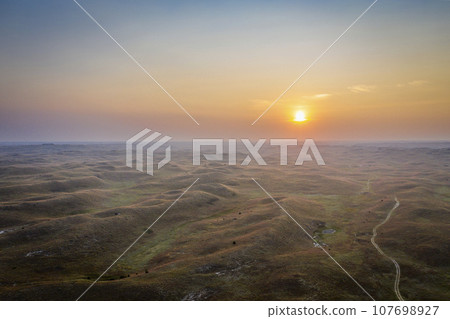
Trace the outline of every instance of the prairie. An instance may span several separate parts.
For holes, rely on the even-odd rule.
[[[157,219],[190,184],[199,179],[141,239],[83,296],[83,300],[369,300],[368,296],[276,205],[252,179],[258,181],[291,216],[312,236],[377,300],[397,300],[394,290],[395,268],[391,261],[380,255],[370,241],[373,227],[383,221],[398,199],[400,204],[387,223],[378,228],[377,244],[401,266],[401,275],[399,288],[405,300],[449,300],[450,228],[450,143],[317,144],[327,165],[319,166],[312,162],[299,166],[278,166],[278,154],[266,151],[267,166],[229,166],[226,162],[202,161],[200,166],[192,166],[192,154],[187,145],[180,143],[173,148],[173,160],[151,176],[125,166],[125,148],[123,144],[73,145],[16,145],[0,146],[0,300],[75,300],[140,235]]]

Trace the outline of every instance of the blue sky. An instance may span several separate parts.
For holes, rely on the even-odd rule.
[[[71,0],[52,1],[1,1],[0,6],[0,141],[49,140],[121,140],[144,127],[156,128],[181,139],[193,136],[259,136],[263,134],[300,134],[325,139],[350,139],[357,131],[362,139],[448,139],[449,101],[449,60],[450,2],[437,0],[419,1],[379,1],[285,98],[268,113],[258,127],[248,127],[251,122],[369,5],[371,1],[127,1],[79,0],[81,4],[199,120],[201,127],[196,127],[186,116]],[[310,125],[301,128],[289,126],[287,119],[297,107],[305,108],[312,120]],[[308,97],[325,93],[329,98],[314,102]],[[369,88],[365,94],[355,94],[357,86]]]

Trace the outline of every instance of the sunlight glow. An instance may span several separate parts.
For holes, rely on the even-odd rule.
[[[294,121],[298,122],[302,122],[307,120],[305,116],[305,113],[302,111],[297,111],[295,115]]]

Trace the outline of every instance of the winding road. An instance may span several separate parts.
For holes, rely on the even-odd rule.
[[[378,251],[380,254],[389,259],[390,259],[395,266],[396,270],[396,277],[394,285],[394,290],[397,297],[400,301],[404,301],[404,300],[401,295],[399,288],[400,279],[401,273],[400,267],[396,260],[385,254],[380,247],[376,244],[375,239],[377,235],[377,229],[388,221],[396,208],[399,207],[400,203],[395,195],[395,200],[396,202],[394,206],[389,212],[385,220],[384,220],[373,228],[373,234],[371,240],[371,241],[374,246]]]

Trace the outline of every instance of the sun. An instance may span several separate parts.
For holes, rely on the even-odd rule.
[[[295,116],[294,121],[297,122],[302,122],[307,120],[305,116],[305,113],[302,111],[297,111],[295,114]]]

